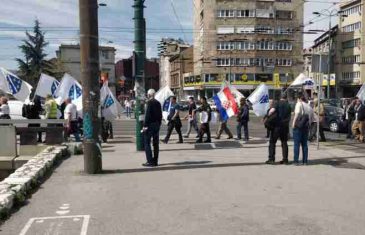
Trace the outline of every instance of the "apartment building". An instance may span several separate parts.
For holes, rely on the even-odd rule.
[[[346,17],[340,17],[339,22],[339,41],[337,49],[341,56],[337,65],[339,73],[338,75],[339,79],[338,92],[343,97],[352,97],[356,95],[360,87],[365,81],[364,74],[365,76],[365,49],[364,45],[365,41],[365,34],[364,36],[365,29],[363,9],[365,1],[363,0],[356,0],[352,1],[346,0],[342,0],[340,6],[341,15],[342,13]]]
[[[278,89],[288,86],[293,79],[303,70],[303,59],[302,55],[303,41],[302,27],[303,23],[303,0],[249,0],[245,1],[239,0],[194,0],[194,77],[184,84],[184,90],[188,87],[194,87],[195,93],[211,97],[218,91],[223,80],[229,81],[244,93],[248,93],[261,83],[265,82],[273,89]]]

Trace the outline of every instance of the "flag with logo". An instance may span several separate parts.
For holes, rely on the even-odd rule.
[[[56,99],[57,104],[60,105],[68,98],[72,99],[72,103],[76,105],[79,112],[82,110],[82,87],[78,81],[70,75],[66,73],[63,77],[60,84],[57,89],[55,93]]]
[[[357,96],[360,100],[364,102],[365,100],[365,82],[360,89],[357,95]]]
[[[118,101],[114,96],[112,92],[108,86],[108,82],[106,80],[103,85],[100,91],[100,96],[102,115],[106,120],[110,120],[111,121],[118,117],[119,114],[121,113],[122,107]]]
[[[313,79],[306,76],[302,73],[294,80],[294,81],[290,86],[290,87],[299,86],[305,86],[307,90],[308,89],[312,89],[315,88],[316,84],[314,80]]]
[[[175,95],[174,94],[169,87],[170,86],[166,86],[162,88],[155,94],[155,99],[160,102],[162,108],[163,118],[165,121],[166,123],[167,121],[167,119],[171,106],[170,98]]]
[[[55,94],[59,85],[60,85],[60,82],[55,79],[55,78],[48,75],[42,73],[37,86],[36,90],[35,95],[45,98],[49,95],[54,96],[52,97],[56,98]]]
[[[3,68],[0,68],[0,90],[2,90],[7,93],[12,95],[15,98],[20,101],[24,102],[29,99],[30,93],[31,95],[32,86],[26,82],[22,80],[14,74],[10,72]]]
[[[213,99],[216,105],[217,109],[220,113],[222,120],[227,121],[229,118],[238,114],[239,110],[238,104],[229,86],[225,86],[218,94],[213,97]]]
[[[256,89],[248,98],[249,101],[252,105],[253,110],[256,116],[261,117],[266,115],[267,111],[269,108],[269,90],[267,85],[265,84],[260,84]]]

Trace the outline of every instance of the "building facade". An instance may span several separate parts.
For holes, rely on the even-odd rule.
[[[170,59],[175,56],[178,55],[184,50],[190,47],[191,46],[187,44],[182,40],[181,39],[163,38],[158,45],[158,48],[160,60],[160,86],[162,87],[167,86],[171,87],[171,66]]]
[[[246,94],[263,82],[267,84],[273,89],[278,89],[288,86],[291,82],[303,69],[303,60],[302,56],[303,40],[302,26],[303,20],[303,1],[299,0],[250,0],[246,1],[236,0],[229,1],[223,0],[194,0],[195,9],[194,14],[194,77],[184,84],[184,89],[193,89],[198,94],[211,97],[218,91],[223,80],[229,81]]]
[[[72,76],[79,81],[81,81],[81,68],[80,49],[80,45],[61,45],[56,53],[58,59],[67,73],[68,73]],[[115,82],[116,84],[115,75],[115,48],[113,47],[99,46],[99,57],[101,76],[104,79],[108,78],[110,88],[115,92]]]
[[[192,46],[184,50],[179,54],[172,57],[171,56],[170,63],[171,71],[170,69],[171,84],[171,88],[174,93],[179,97],[179,99],[185,100],[188,98],[189,94],[188,92],[184,91],[184,80],[189,78],[193,72],[193,48]]]
[[[116,63],[115,68],[116,73],[115,76],[118,82],[117,89],[117,96],[128,97],[133,99],[135,94],[134,89],[135,82],[133,65],[134,67],[134,60],[133,56],[129,58],[120,60]],[[156,59],[147,60],[147,59],[145,63],[145,87],[146,91],[151,88],[157,91],[159,88],[159,64]]]
[[[364,0],[356,0],[352,1],[346,0],[342,0],[340,6],[340,11],[346,17],[340,17],[339,22],[339,36],[340,34],[337,50],[341,54],[341,58],[339,58],[339,63],[337,64],[339,73],[339,92],[342,97],[352,97],[356,95],[360,87],[365,81],[364,74],[365,76],[365,46],[364,48],[365,38],[364,31],[365,29],[363,9],[365,2]]]

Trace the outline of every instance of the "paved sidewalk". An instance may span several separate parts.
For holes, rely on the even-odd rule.
[[[256,138],[248,144],[229,141],[218,141],[214,150],[196,150],[192,138],[190,143],[161,145],[161,166],[157,168],[144,168],[140,166],[145,160],[144,153],[136,153],[131,138],[117,138],[104,147],[104,174],[92,176],[83,175],[80,171],[83,167],[83,156],[75,156],[65,161],[39,191],[34,194],[27,205],[23,207],[1,226],[0,234],[83,234],[154,234],[210,234],[268,234],[289,234],[364,234],[365,226],[365,189],[364,185],[365,173],[365,154],[325,146],[317,152],[312,145],[310,152],[311,166],[269,166],[263,164],[267,156],[267,145],[265,141]],[[278,157],[282,153],[278,145]],[[290,147],[290,157],[292,160],[292,147]]]

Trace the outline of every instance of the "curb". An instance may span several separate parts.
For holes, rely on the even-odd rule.
[[[40,153],[35,156],[25,164],[19,168],[7,178],[0,182],[0,219],[6,218],[11,212],[12,208],[16,205],[25,201],[27,196],[32,192],[32,189],[34,189],[40,185],[47,174],[50,173],[58,161],[70,156],[70,152],[67,146],[57,146],[55,147],[49,147]]]

